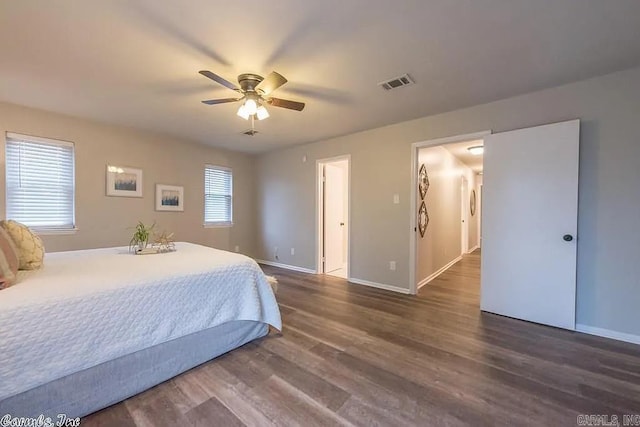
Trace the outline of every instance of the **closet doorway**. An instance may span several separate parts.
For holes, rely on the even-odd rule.
[[[317,205],[317,236],[318,248],[317,271],[321,274],[326,274],[343,278],[349,278],[349,233],[350,223],[349,219],[350,181],[350,156],[345,156],[328,159],[318,160],[317,165],[318,200]]]

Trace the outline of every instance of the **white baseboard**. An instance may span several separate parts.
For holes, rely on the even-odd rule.
[[[637,335],[626,333],[600,328],[582,324],[576,324],[576,331],[588,334],[617,340],[631,343],[636,344],[640,344],[640,335]]]
[[[408,289],[386,284],[374,282],[366,280],[353,278],[346,279],[351,283],[355,284],[368,286],[381,289],[400,293],[405,294],[410,294],[410,290]]]
[[[355,284],[368,286],[391,291],[405,294],[409,294],[411,292],[407,289],[391,285],[374,282],[361,279],[351,278],[347,281],[354,284]],[[311,269],[295,266],[264,260],[260,260],[256,260],[257,263],[271,266],[290,270],[304,273],[313,274],[318,274],[316,271]]]
[[[478,249],[480,247],[479,245],[475,245],[474,247],[468,250],[467,254],[471,253]]]
[[[299,272],[312,274],[316,274],[316,271],[311,269],[296,266],[279,263],[270,261],[262,260],[256,260],[257,263],[271,266],[290,270]]]
[[[449,263],[444,266],[418,283],[417,288],[418,289],[427,284],[431,281],[433,280],[452,266],[456,263],[462,259],[462,255],[460,255]]]

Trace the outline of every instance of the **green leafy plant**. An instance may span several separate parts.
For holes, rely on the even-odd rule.
[[[148,245],[151,234],[156,224],[155,221],[151,226],[147,226],[141,221],[139,221],[135,228],[135,230],[129,244],[129,250],[133,251],[145,249]]]

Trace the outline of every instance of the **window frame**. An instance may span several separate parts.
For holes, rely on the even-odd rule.
[[[229,167],[212,164],[205,164],[204,171],[204,189],[203,200],[204,204],[203,209],[203,228],[228,228],[234,226],[233,216],[234,218],[234,199],[233,192],[234,194],[233,185],[234,187],[233,169]],[[230,177],[230,217],[228,221],[207,221],[207,210],[206,206],[207,188],[206,182],[207,180],[207,172],[209,169],[228,172]]]
[[[7,176],[9,169],[7,155],[7,148],[10,139],[29,143],[62,147],[71,147],[71,184],[72,188],[71,213],[72,225],[50,226],[33,226],[25,224],[40,235],[54,235],[75,234],[78,230],[76,222],[76,162],[75,143],[70,141],[11,132],[7,131],[5,134],[5,212],[5,219],[13,219],[8,216],[9,204],[9,189]]]

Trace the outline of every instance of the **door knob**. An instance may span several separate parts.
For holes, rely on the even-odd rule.
[[[573,236],[569,234],[565,234],[563,237],[563,240],[567,242],[571,242],[573,240]]]

